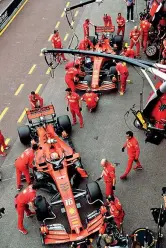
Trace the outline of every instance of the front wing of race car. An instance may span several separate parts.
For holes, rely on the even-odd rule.
[[[117,85],[115,83],[111,82],[103,84],[102,85],[96,88],[92,88],[91,86],[91,90],[94,92],[100,92],[98,93],[102,92],[101,93],[103,92],[116,90],[117,89]],[[76,86],[76,90],[79,91],[85,91],[89,88],[88,84],[80,83],[79,82]]]
[[[59,224],[45,225],[41,225],[40,229],[40,233],[42,238],[42,242],[44,245],[57,244],[68,243],[84,239],[85,238],[98,231],[99,231],[100,228],[103,222],[103,217],[101,213],[99,211],[92,220],[88,221],[87,228],[82,230],[79,234],[73,233],[68,234],[65,229],[63,225]]]

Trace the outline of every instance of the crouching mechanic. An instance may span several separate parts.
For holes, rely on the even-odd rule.
[[[102,179],[103,178],[104,180],[106,189],[105,190],[106,197],[108,197],[110,195],[114,195],[114,193],[116,181],[115,168],[113,164],[109,162],[106,159],[102,159],[101,161],[101,165],[103,168],[103,170],[101,176],[95,181],[98,181]]]
[[[99,98],[97,94],[91,91],[90,87],[89,89],[87,89],[86,93],[82,96],[81,100],[84,101],[85,101],[87,107],[90,112],[91,112],[96,109],[96,108],[98,104]]]
[[[18,214],[18,230],[25,235],[29,232],[24,228],[23,222],[24,216],[24,212],[26,212],[26,216],[29,217],[33,216],[35,213],[35,211],[32,212],[29,208],[29,204],[33,209],[33,203],[36,197],[36,190],[40,188],[42,186],[38,183],[32,185],[30,185],[22,192],[16,195],[15,198],[15,207]]]
[[[38,94],[36,94],[33,90],[29,96],[29,99],[32,110],[36,108],[44,107],[43,106],[43,98]]]
[[[31,184],[31,180],[29,171],[29,167],[32,168],[33,168],[33,163],[35,151],[38,149],[38,145],[37,144],[32,142],[31,148],[26,149],[15,161],[16,175],[17,190],[20,191],[23,187],[23,185],[21,185],[21,178],[22,174],[24,175],[28,184]]]

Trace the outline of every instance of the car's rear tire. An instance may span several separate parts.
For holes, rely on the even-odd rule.
[[[122,48],[123,43],[123,39],[122,35],[115,35],[113,39],[113,44],[116,44],[118,48],[118,50],[121,50]]]
[[[46,218],[50,217],[50,211],[48,206],[49,206],[45,198],[46,197],[42,197],[41,195],[39,196],[37,196],[35,200],[34,204],[36,208],[36,216],[38,221],[42,221]]]
[[[92,76],[91,75],[87,75],[84,77],[84,81],[86,81],[89,88],[91,86],[92,80]]]
[[[97,43],[97,40],[95,36],[89,36],[89,40],[93,43],[94,47]]]
[[[23,125],[25,126],[21,126],[17,128],[18,133],[20,140],[22,144],[27,145],[30,143],[31,139],[31,133],[30,129],[28,125]]]
[[[158,59],[159,54],[159,50],[156,45],[150,45],[152,46],[148,46],[146,50],[146,54],[148,58],[154,60]]]
[[[100,188],[97,182],[90,182],[92,183],[88,183],[86,186],[86,189],[88,197],[89,202],[91,203],[99,199],[100,200],[102,200],[103,196],[102,198],[102,193]]]
[[[66,134],[70,134],[72,130],[72,127],[70,119],[68,115],[62,115],[64,116],[59,116],[57,119],[58,126],[59,125],[68,133]]]

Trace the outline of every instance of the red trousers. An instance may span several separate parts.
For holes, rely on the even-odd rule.
[[[66,76],[65,81],[69,88],[71,88],[72,92],[75,92],[76,88],[75,90],[75,85],[73,80],[71,78],[67,78]]]
[[[136,43],[132,42],[134,41],[132,39],[130,43],[130,48],[133,48],[133,46],[136,46],[136,56],[140,56],[140,42],[139,41]]]
[[[114,193],[112,187],[113,186],[112,182],[105,182],[105,193],[107,198],[109,195],[114,195]]]
[[[125,27],[125,26],[121,27],[118,27],[117,34],[118,36],[122,31],[122,35],[124,39]]]
[[[18,229],[22,230],[23,229],[24,229],[23,221],[24,217],[24,210],[28,216],[29,214],[30,216],[31,212],[29,208],[28,204],[24,205],[21,205],[17,204],[16,211],[17,209],[18,217]]]
[[[144,49],[144,51],[146,51],[148,39],[148,33],[143,33],[142,35],[142,39],[141,44]]]
[[[116,223],[119,230],[121,227],[122,222],[123,224],[124,214],[123,216],[115,217],[114,218],[115,223]]]
[[[4,150],[7,146],[5,143],[5,141],[3,135],[0,135],[0,154],[3,154],[5,152],[2,152],[2,147]]]
[[[20,184],[21,186],[21,179],[22,173],[24,175],[26,180],[29,185],[31,184],[31,180],[29,171],[28,167],[27,169],[25,168],[21,169],[19,166],[19,169],[16,165],[16,183],[18,188]]]
[[[72,116],[73,120],[73,124],[77,123],[76,122],[76,116],[78,116],[80,124],[81,127],[83,124],[83,119],[81,111],[78,109],[71,109],[70,107],[70,109]]]
[[[126,82],[128,77],[128,73],[122,73],[124,74],[120,74],[120,85],[121,83],[120,87],[120,91],[124,93],[126,90]]]
[[[126,170],[124,174],[127,176],[131,170],[132,169],[132,165],[135,159],[135,157],[133,156],[129,157],[128,156],[128,161]],[[136,166],[141,166],[139,159],[137,162],[134,162],[138,165]]]

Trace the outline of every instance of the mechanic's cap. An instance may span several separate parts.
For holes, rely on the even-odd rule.
[[[71,88],[68,88],[64,91],[71,92],[72,91]]]
[[[101,166],[105,166],[107,161],[105,158],[101,160]]]
[[[55,35],[58,31],[59,33],[58,29],[55,29],[54,32]]]
[[[54,152],[55,153],[51,153],[50,158],[53,160],[55,160],[59,158],[58,153]]]

